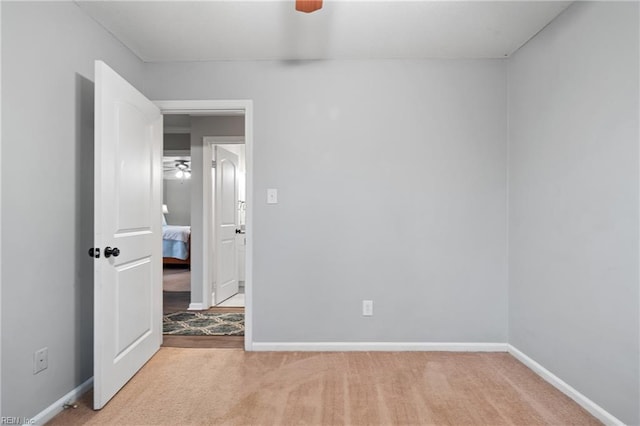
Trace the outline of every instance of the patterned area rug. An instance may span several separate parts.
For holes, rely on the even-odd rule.
[[[163,315],[163,334],[172,335],[205,336],[244,336],[244,313],[221,313],[199,312],[176,312]]]

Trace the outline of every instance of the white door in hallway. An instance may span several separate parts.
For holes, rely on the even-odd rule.
[[[156,106],[103,62],[95,61],[95,101],[94,256],[94,409],[101,409],[158,350],[162,340],[161,198],[162,194],[162,114]]]
[[[214,294],[216,305],[238,293],[239,289],[237,259],[236,230],[239,230],[238,221],[238,189],[239,185],[238,174],[238,156],[233,153],[215,145],[215,164],[214,233],[215,246],[214,253],[214,275],[215,279]]]

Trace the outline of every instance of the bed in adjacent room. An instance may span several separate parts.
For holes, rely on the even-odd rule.
[[[190,226],[167,225],[163,225],[163,264],[175,264],[190,265]]]

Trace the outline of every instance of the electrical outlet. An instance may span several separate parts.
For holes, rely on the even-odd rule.
[[[373,301],[371,300],[363,300],[362,305],[362,315],[365,316],[372,316],[373,314]]]
[[[43,370],[45,370],[48,366],[48,348],[46,347],[39,350],[34,353],[34,359],[33,374],[36,374]]]
[[[278,190],[276,189],[267,189],[267,204],[277,204],[278,202]]]

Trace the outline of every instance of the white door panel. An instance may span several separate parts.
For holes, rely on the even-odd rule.
[[[148,134],[149,130],[146,126],[147,115],[134,105],[120,102],[116,106],[116,129],[118,137],[114,141],[116,167],[114,179],[115,200],[117,215],[116,229],[118,233],[136,230],[145,230],[150,232],[152,224],[152,218],[149,209],[150,198],[153,189],[151,180],[153,160],[153,150],[152,141]]]
[[[115,275],[114,280],[116,296],[116,314],[114,328],[117,333],[115,337],[116,344],[115,359],[119,358],[142,339],[146,338],[153,328],[153,322],[151,304],[146,301],[150,300],[153,288],[152,281],[151,259],[147,258],[114,267]],[[143,300],[147,303],[139,303]]]
[[[102,255],[94,260],[94,409],[101,409],[158,349],[162,338],[161,213],[162,169],[161,164],[162,142],[162,116],[158,108],[104,63],[96,60],[95,77],[95,196],[94,241]],[[106,256],[106,247],[119,249],[119,255]]]

